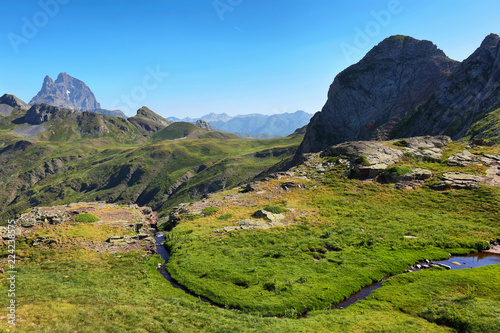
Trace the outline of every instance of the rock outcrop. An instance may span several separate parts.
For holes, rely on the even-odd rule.
[[[172,122],[166,119],[155,113],[147,107],[143,106],[143,107],[137,110],[136,116],[127,119],[136,126],[141,133],[143,135],[147,137],[171,124]]]
[[[28,124],[35,125],[41,124],[50,120],[54,117],[54,115],[60,112],[60,111],[64,111],[67,115],[74,115],[77,111],[66,109],[62,109],[58,107],[46,104],[36,104],[31,107],[27,112],[25,116],[25,120]]]
[[[429,100],[405,118],[393,136],[410,136],[426,134],[431,135],[445,134],[450,136],[454,139],[458,139],[467,135],[472,124],[492,109],[496,108],[500,102],[500,37],[495,34],[491,34],[484,39],[481,45],[474,53],[461,63]],[[470,133],[480,138],[480,133]]]
[[[4,104],[9,106],[13,108],[25,109],[25,110],[29,109],[30,106],[26,103],[17,97],[13,95],[8,94],[4,94],[4,95],[0,97],[0,104]]]
[[[213,129],[209,123],[205,121],[200,119],[201,120],[197,120],[195,124],[197,127],[211,131],[213,131]]]
[[[36,96],[31,100],[29,104],[32,105],[43,103],[58,107],[78,110],[83,111],[97,110],[101,108],[94,95],[88,86],[84,82],[72,77],[65,72],[59,74],[55,82],[48,76],[45,77],[42,88]]]
[[[323,109],[312,118],[297,156],[303,153],[318,152],[332,145],[347,141],[374,139],[385,139],[398,123],[414,108],[425,102],[457,67],[458,62],[450,59],[432,43],[405,36],[392,36],[383,41],[369,52],[361,61],[338,74],[328,92],[328,99]]]

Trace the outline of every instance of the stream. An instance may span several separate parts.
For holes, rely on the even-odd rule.
[[[479,252],[463,256],[451,256],[448,260],[432,261],[429,263],[439,264],[449,266],[450,270],[469,268],[475,268],[489,265],[500,264],[500,254],[483,252]],[[166,280],[168,280],[174,288],[183,290],[185,293],[195,297],[214,306],[221,307],[221,306],[205,298],[195,294],[190,291],[185,287],[177,283],[169,274],[165,267],[170,257],[170,255],[162,244],[165,238],[162,234],[161,236],[155,236],[157,253],[165,260],[165,264],[161,265],[158,270]],[[331,307],[333,309],[344,309],[360,300],[366,299],[373,291],[381,287],[383,282],[386,278],[381,280],[361,289],[357,292],[353,294],[343,301]]]

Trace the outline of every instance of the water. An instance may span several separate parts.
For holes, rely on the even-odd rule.
[[[171,276],[166,269],[165,266],[168,262],[170,256],[166,249],[162,244],[166,237],[162,236],[154,237],[156,242],[156,248],[157,252],[161,257],[161,258],[165,260],[165,264],[158,268],[158,270],[163,277],[175,288],[179,289],[192,296],[196,297],[202,301],[210,304],[214,306],[218,305],[205,298],[194,294],[190,290],[183,286],[177,283]]]
[[[441,261],[433,261],[430,263],[437,263],[449,266],[452,270],[456,269],[475,268],[489,265],[500,264],[500,255],[486,252],[480,252],[478,253],[474,253],[464,256],[451,256],[449,259]],[[385,279],[363,288],[332,308],[339,309],[344,309],[360,300],[364,300],[375,290],[381,287],[382,283]]]
[[[500,264],[500,254],[496,254],[484,252],[480,252],[462,256],[451,256],[449,259],[440,261],[433,261],[430,263],[437,263],[449,266],[452,270],[456,269],[475,268],[489,265]],[[357,302],[358,301],[366,299],[373,291],[381,287],[383,281],[387,278],[385,278],[380,281],[374,283],[369,286],[365,287],[353,294],[343,301],[333,306],[334,309],[344,309]],[[158,270],[166,280],[168,280],[174,288],[181,289],[187,294],[194,296],[205,302],[209,303],[214,306],[219,306],[207,299],[194,294],[185,287],[180,285],[173,279],[165,268],[163,264]],[[169,261],[170,255],[162,244],[165,238],[162,236],[155,237],[157,253],[165,260],[165,264]]]
[[[500,254],[496,254],[483,252],[478,252],[480,253],[475,253],[464,256],[453,256],[446,260],[442,261],[434,261],[434,263],[438,263],[448,265],[453,270],[458,269],[471,268],[475,268],[489,265],[500,264]]]

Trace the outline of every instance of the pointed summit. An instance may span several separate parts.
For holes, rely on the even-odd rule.
[[[4,94],[4,95],[0,97],[0,104],[4,104],[9,106],[13,108],[18,108],[27,110],[30,106],[26,103],[17,97],[13,95],[8,94]]]
[[[328,99],[323,109],[312,118],[296,158],[303,153],[320,151],[329,146],[346,141],[377,139],[386,139],[398,123],[414,108],[426,101],[455,69],[458,63],[448,57],[430,41],[420,40],[408,36],[396,35],[387,38],[372,49],[356,64],[349,67],[337,75],[328,92]]]
[[[85,111],[101,109],[100,105],[96,100],[94,95],[88,86],[84,82],[72,77],[63,71],[58,76],[54,83],[48,74],[44,80],[42,88],[38,94],[30,101],[30,105],[45,103],[54,106]]]

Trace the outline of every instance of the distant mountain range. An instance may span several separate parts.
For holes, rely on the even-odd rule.
[[[167,118],[172,121],[182,121],[194,123],[199,120],[207,121],[215,130],[232,133],[242,138],[274,138],[287,136],[296,130],[308,124],[313,115],[300,110],[293,113],[287,113],[271,115],[256,114],[240,115],[232,117],[224,113],[220,114],[211,113],[200,118],[185,118],[181,119],[173,117]]]
[[[298,111],[294,113],[287,113],[275,115],[251,114],[232,117],[224,113],[220,114],[211,113],[199,118],[193,118],[187,117],[182,119],[174,117],[162,118],[163,121],[174,122],[188,122],[196,124],[200,120],[208,123],[208,127],[205,123],[198,123],[197,126],[217,131],[235,134],[242,138],[274,138],[287,136],[292,133],[298,128],[305,126],[313,115],[302,111]],[[84,82],[73,77],[64,72],[59,74],[55,82],[47,75],[45,78],[41,89],[36,96],[32,98],[29,105],[44,104],[67,109],[92,112],[115,117],[128,118],[121,110],[110,110],[102,109],[91,90]],[[143,122],[139,127],[147,126],[143,120],[137,120],[140,115],[133,117],[133,121],[137,126],[139,122]]]

